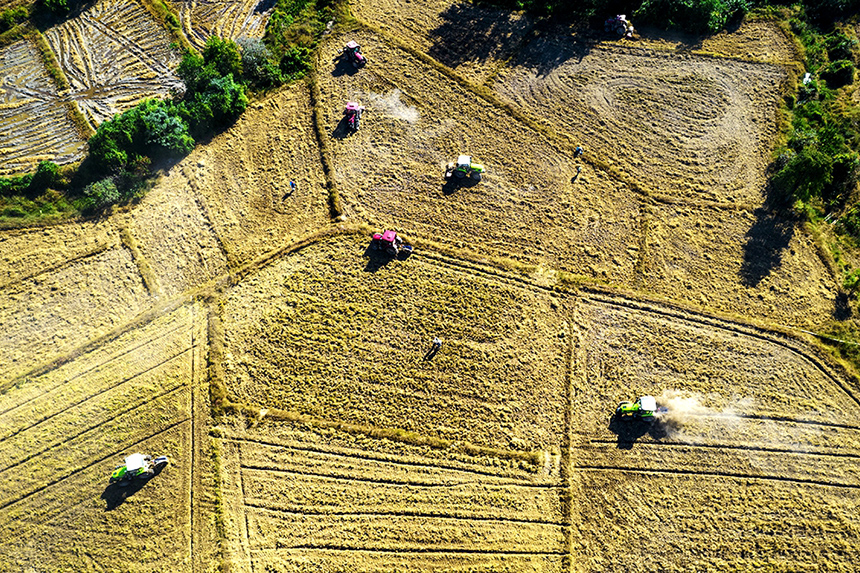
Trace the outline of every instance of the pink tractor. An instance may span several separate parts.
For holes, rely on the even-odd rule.
[[[351,101],[346,104],[346,107],[344,112],[347,122],[347,128],[349,132],[355,132],[359,130],[361,114],[366,109],[357,103]]]
[[[367,58],[361,53],[361,49],[358,43],[354,41],[349,41],[343,49],[343,52],[355,68],[360,68],[365,66],[367,62]]]
[[[383,233],[374,233],[372,238],[371,247],[377,250],[382,250],[387,254],[393,256],[397,256],[401,254],[408,256],[414,251],[412,246],[404,243],[402,238],[398,236],[396,232],[392,230],[384,230]]]

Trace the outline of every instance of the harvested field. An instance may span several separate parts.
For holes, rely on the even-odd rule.
[[[699,205],[658,203],[652,206],[648,237],[645,277],[649,290],[670,298],[706,308],[713,308],[741,316],[770,320],[779,324],[795,326],[816,326],[849,312],[840,301],[839,293],[831,272],[821,259],[814,241],[799,227],[800,223],[762,208],[753,211]]]
[[[70,96],[78,105],[93,128],[114,115],[132,107],[144,98],[168,95],[172,89],[183,89],[182,82],[172,73],[180,58],[178,52],[169,48],[171,40],[168,35],[140,4],[111,0],[100,0],[76,17],[48,30],[45,36],[71,86]]]
[[[125,571],[151,571],[156,568],[190,572],[192,536],[203,555],[214,557],[201,542],[211,543],[213,528],[211,518],[192,524],[192,498],[189,494],[194,460],[192,397],[200,395],[202,346],[198,346],[204,324],[198,318],[201,309],[186,305],[44,373],[0,395],[0,475],[0,553],[4,554],[0,571],[21,571],[36,563],[50,563],[52,571],[79,571],[82,567],[101,568],[108,563]],[[172,464],[152,480],[123,488],[105,485],[113,467],[132,451],[170,455]],[[206,473],[206,462],[199,460],[194,472]]]
[[[241,265],[325,226],[329,218],[326,189],[319,153],[312,127],[312,113],[306,86],[297,84],[251,106],[231,129],[215,137],[212,143],[195,151],[181,167],[181,175],[164,182],[171,187],[191,187],[206,210],[214,230],[223,245],[231,265]],[[295,181],[297,188],[293,192],[289,181]]]
[[[324,122],[334,135],[331,146],[336,166],[335,179],[348,206],[377,224],[398,229],[482,256],[504,257],[610,281],[631,283],[639,249],[640,207],[637,195],[599,170],[587,170],[575,178],[577,162],[567,149],[559,148],[492,105],[480,99],[434,69],[373,35],[351,34],[372,54],[376,65],[386,70],[385,79],[369,68],[349,77],[339,64],[329,76],[323,63],[319,81],[323,97],[321,104]],[[475,187],[444,185],[445,164],[468,152],[488,169],[483,181]],[[367,107],[360,132],[345,138],[341,117],[345,100],[357,100]],[[344,43],[345,37],[331,37],[333,47]]]
[[[214,35],[224,39],[236,40],[240,38],[262,38],[269,17],[276,3],[274,0],[202,1],[194,0],[175,2],[180,8],[180,16],[184,32],[190,43],[198,49],[202,48],[209,37]]]
[[[570,38],[546,36],[534,40],[498,76],[494,89],[504,98],[538,117],[545,118],[582,144],[590,154],[615,167],[653,194],[756,205],[760,204],[773,140],[777,131],[776,121],[781,84],[788,76],[779,66],[639,50],[616,46],[588,46],[572,43]]]
[[[228,524],[229,547],[238,571],[389,571],[395,568],[425,571],[492,571],[501,570],[561,572],[564,543],[562,505],[557,475],[536,475],[499,467],[486,467],[484,458],[452,460],[431,451],[382,442],[357,444],[347,435],[334,432],[323,435],[268,423],[255,430],[235,432],[222,442],[225,471],[225,490],[233,505]]]
[[[483,83],[522,43],[533,25],[531,16],[505,10],[482,7],[461,1],[417,2],[406,0],[357,0],[351,3],[352,12],[358,18],[388,33],[394,34],[441,63],[453,69],[475,83]]]
[[[3,287],[0,299],[0,324],[4,325],[0,339],[0,383],[7,383],[34,367],[51,361],[95,339],[128,322],[147,307],[150,301],[130,253],[125,248],[116,247],[87,255],[44,273],[31,276]]]
[[[0,176],[13,175],[34,170],[40,160],[50,160],[60,164],[67,164],[80,159],[83,155],[85,142],[81,140],[67,114],[67,110],[57,91],[55,84],[45,70],[38,51],[34,45],[26,39],[0,49]]]
[[[394,262],[378,268],[380,260],[362,258],[368,237],[349,236],[315,244],[289,256],[234,288],[226,299],[223,315],[228,390],[242,402],[298,412],[316,417],[378,427],[395,428],[497,448],[522,450],[559,448],[564,421],[564,386],[569,338],[568,325],[553,296],[464,271],[444,260],[415,256],[405,264]],[[433,360],[422,360],[434,335],[445,336],[444,348]]]

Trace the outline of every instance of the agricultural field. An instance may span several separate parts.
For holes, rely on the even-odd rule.
[[[59,164],[66,164],[83,158],[85,142],[79,136],[53,81],[44,69],[38,50],[29,40],[22,40],[0,49],[0,176],[33,171],[40,160],[51,160]]]
[[[779,127],[779,101],[791,84],[795,45],[775,23],[753,20],[696,44],[684,36],[646,32],[635,42],[604,41],[597,33],[553,26],[518,14],[453,2],[353,0],[351,28],[336,28],[321,41],[314,78],[256,97],[239,120],[163,173],[143,199],[96,219],[0,233],[0,572],[76,571],[281,572],[483,571],[852,571],[859,557],[860,385],[852,370],[832,358],[811,333],[857,313],[835,277],[824,247],[800,222],[770,209],[766,171]],[[76,102],[93,125],[148,94],[166,93],[175,81],[169,37],[141,5],[101,0],[45,35],[73,89],[59,96],[33,45],[22,41],[5,49],[4,80],[4,98],[1,113],[29,114],[34,101]],[[239,2],[180,2],[184,34],[198,47],[208,34],[259,38],[272,4]],[[133,451],[169,455],[170,463],[159,475],[124,489],[107,483],[112,468]],[[617,402],[651,394],[665,410],[654,424],[612,417]],[[459,186],[444,182],[445,164],[463,152],[487,167],[481,183]],[[411,256],[392,259],[369,247],[371,232],[394,228],[416,248]],[[358,40],[371,63],[360,71],[333,57],[348,39]],[[350,99],[367,107],[359,132],[346,134],[342,110]],[[10,172],[34,158],[24,135],[8,143]],[[428,354],[434,336],[443,340],[437,354]]]

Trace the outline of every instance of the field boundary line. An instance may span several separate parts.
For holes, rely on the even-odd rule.
[[[658,474],[715,477],[723,477],[727,478],[769,481],[776,481],[799,484],[852,489],[860,489],[860,484],[847,484],[818,480],[777,476],[755,475],[743,473],[725,472],[715,472],[675,469],[640,469],[615,466],[581,465],[576,469],[587,471],[614,471],[641,474]]]
[[[344,451],[331,451],[319,446],[313,446],[302,444],[274,441],[268,441],[240,435],[230,432],[223,432],[224,439],[239,443],[246,443],[314,453],[343,458],[352,458],[411,467],[419,467],[457,471],[505,479],[518,479],[514,476],[506,476],[479,468],[451,465],[450,460],[439,460],[447,461],[450,465],[441,465],[408,460],[392,455],[374,452],[370,454],[363,450],[354,450],[348,453]],[[533,474],[523,471],[525,475],[532,476]],[[554,488],[559,484],[552,484]],[[526,482],[527,485],[534,482]]]
[[[795,450],[784,448],[775,448],[760,446],[752,446],[721,444],[691,444],[680,442],[666,442],[661,440],[653,442],[639,442],[639,447],[656,447],[708,449],[733,450],[759,452],[780,454],[803,455],[856,459],[860,458],[860,453],[820,452],[813,451]],[[591,439],[590,444],[599,444],[608,446],[617,444],[618,440]],[[593,448],[583,445],[576,447],[582,450],[604,450],[607,448]],[[636,443],[635,441],[624,441],[623,444],[631,444]]]
[[[111,421],[112,420],[101,421],[84,429],[76,434],[68,436],[64,436],[62,442],[55,443],[40,451],[30,454],[24,458],[4,468],[0,469],[1,474],[59,447],[64,443],[84,435],[95,430],[101,426]],[[153,396],[150,396],[144,401],[121,411],[112,413],[114,418],[128,414],[149,404],[154,401],[165,397],[183,388],[185,384],[180,384]]]
[[[245,502],[245,506],[263,511],[280,514],[289,514],[322,517],[348,517],[415,518],[442,519],[464,521],[485,521],[528,524],[558,527],[565,527],[566,524],[543,520],[531,520],[523,518],[512,518],[472,515],[457,515],[428,512],[408,511],[386,511],[348,512],[303,510],[299,509],[289,510],[258,504]]]
[[[131,347],[124,351],[109,357],[108,359],[80,372],[69,379],[63,380],[38,395],[4,410],[0,411],[0,416],[13,411],[58,389],[75,380],[80,377],[90,373],[143,347],[156,342],[174,333],[183,327],[177,326],[159,336]],[[12,386],[5,388],[0,388],[0,392],[8,391]]]
[[[129,225],[123,225],[119,227],[120,242],[129,252],[136,267],[140,275],[145,288],[150,296],[157,296],[161,294],[162,290],[158,280],[148,261],[141,252],[133,235]]]
[[[56,479],[41,486],[26,494],[19,498],[0,504],[0,511],[1,511],[12,505],[19,503],[34,495],[67,479],[97,464],[102,463],[126,450],[133,448],[152,438],[169,431],[180,425],[190,421],[190,418],[185,418],[159,430],[135,442],[118,449],[103,457],[89,463],[60,478]]]
[[[344,213],[338,187],[334,176],[335,164],[328,138],[324,134],[323,117],[321,111],[321,103],[322,95],[318,83],[318,72],[314,69],[308,77],[307,83],[312,113],[312,125],[318,148],[328,196],[329,217],[333,220],[340,218]]]
[[[74,264],[89,258],[94,257],[120,246],[120,241],[113,244],[107,244],[101,245],[94,249],[71,258],[66,259],[62,262],[52,266],[40,269],[31,273],[24,275],[17,279],[1,284],[0,285],[0,290],[6,289],[42,275],[59,271],[69,267]]]
[[[11,433],[4,436],[0,436],[0,442],[10,439],[21,433],[50,420],[55,417],[60,415],[89,401],[115,389],[172,361],[192,349],[187,348],[153,365],[146,369],[124,378],[115,384],[106,387],[93,394],[88,395],[84,398],[59,410],[39,419],[27,426],[22,427]],[[67,382],[59,386],[37,396],[20,405],[3,412],[4,413],[16,410],[17,408],[43,397],[58,388],[66,386]]]
[[[439,549],[424,547],[418,547],[397,549],[387,548],[359,548],[335,545],[296,545],[294,546],[270,547],[259,547],[250,549],[252,553],[296,551],[317,551],[350,552],[382,553],[397,554],[466,554],[493,555],[526,556],[537,555],[556,556],[563,556],[564,553],[557,551],[509,551],[489,549],[479,549],[451,548]]]
[[[434,488],[445,489],[479,485],[492,488],[498,487],[502,488],[513,487],[547,489],[561,488],[561,485],[546,483],[527,483],[517,482],[512,479],[499,476],[498,480],[509,479],[513,481],[482,481],[478,480],[447,483],[432,483],[415,480],[375,478],[352,475],[337,475],[311,471],[262,466],[243,463],[241,467],[247,470],[278,474],[282,473],[311,478],[316,478],[337,481],[362,482],[399,487],[405,487]],[[493,474],[485,477],[497,477]],[[434,467],[429,465],[428,469]],[[448,468],[438,468],[443,470]]]

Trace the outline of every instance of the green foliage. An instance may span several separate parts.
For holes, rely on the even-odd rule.
[[[4,32],[25,21],[29,15],[28,9],[24,7],[17,7],[4,10],[0,13],[0,33]]]
[[[837,60],[829,64],[826,68],[821,71],[821,78],[827,82],[828,86],[835,89],[853,83],[854,79],[854,66],[852,62],[848,60]]]
[[[69,13],[70,7],[67,0],[39,0],[46,11],[56,16],[63,16]]]
[[[280,70],[284,76],[291,78],[298,78],[305,74],[311,67],[311,50],[303,46],[293,46],[286,51],[280,62]]]
[[[92,201],[92,206],[98,209],[103,209],[111,205],[118,203],[124,196],[111,178],[105,178],[87,185],[84,190],[84,194]]]
[[[238,46],[232,40],[223,40],[215,36],[211,36],[207,41],[204,48],[202,56],[206,66],[210,68],[219,76],[226,76],[231,75],[235,78],[240,78],[242,75],[242,61]]]
[[[244,79],[252,86],[263,88],[281,84],[284,78],[270,50],[260,39],[240,38],[237,42],[241,50],[242,67]]]
[[[698,34],[715,33],[723,29],[730,20],[745,13],[751,8],[750,0],[644,0],[638,10],[634,13],[634,17],[659,25],[665,25]]]

